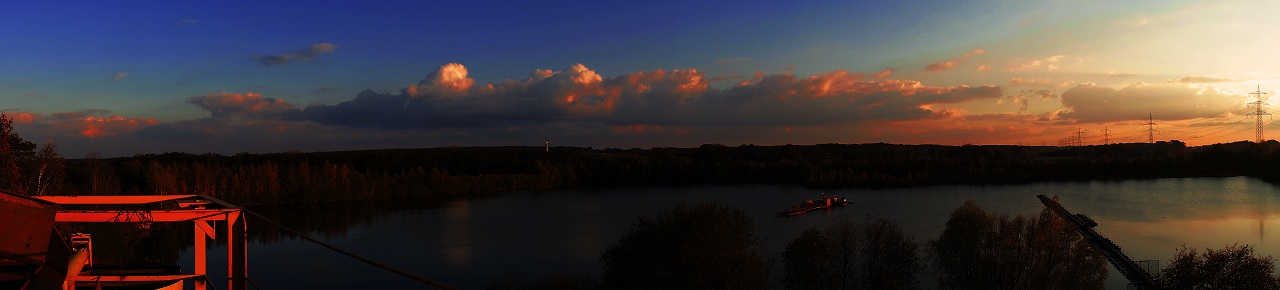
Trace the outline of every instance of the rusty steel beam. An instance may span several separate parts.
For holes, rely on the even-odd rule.
[[[74,276],[68,277],[68,280],[79,282],[159,282],[174,281],[197,278],[203,278],[204,275],[186,274],[179,275],[114,275],[106,276],[86,275]]]
[[[157,196],[40,196],[34,197],[39,199],[63,205],[110,205],[137,204],[147,204],[182,199],[190,199],[198,196],[196,195],[161,195]]]
[[[149,216],[148,221],[133,220],[127,218],[140,212],[135,211],[95,210],[65,210],[57,212],[55,216],[55,221],[60,222],[175,222],[227,220],[227,214],[234,213],[238,213],[241,209],[194,209],[192,210],[158,210],[146,211],[142,214]]]

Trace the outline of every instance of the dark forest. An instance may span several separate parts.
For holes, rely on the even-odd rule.
[[[748,183],[771,184],[793,184],[816,188],[859,187],[892,187],[966,183],[1017,183],[1047,181],[1132,178],[1247,175],[1273,180],[1280,172],[1263,165],[1277,162],[1276,141],[1261,144],[1242,142],[1194,147],[1175,141],[1076,147],[1022,146],[961,146],[869,144],[838,144],[763,146],[745,145],[733,147],[714,144],[694,148],[600,149],[574,147],[458,147],[303,153],[241,154],[232,155],[171,153],[112,158],[87,158],[66,160],[63,182],[53,185],[29,184],[29,192],[72,195],[101,195],[202,194],[241,204],[309,203],[411,197],[462,197],[468,195],[521,190],[541,190],[574,187],[603,187]],[[37,174],[37,157],[23,173]]]

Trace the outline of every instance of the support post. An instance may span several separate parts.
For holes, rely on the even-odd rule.
[[[245,217],[243,218],[242,212],[237,210],[233,212],[228,213],[227,221],[228,241],[228,290],[246,290],[247,275],[247,249]]]
[[[207,239],[215,237],[210,225],[204,221],[194,221],[194,257],[193,274],[198,275],[207,275],[207,258],[206,247]],[[207,279],[196,279],[194,283],[195,290],[207,290]]]

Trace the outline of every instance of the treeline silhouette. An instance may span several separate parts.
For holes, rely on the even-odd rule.
[[[781,256],[781,277],[770,277],[776,257],[769,257],[759,246],[759,238],[754,235],[754,221],[740,209],[709,202],[692,206],[678,204],[654,217],[640,217],[625,234],[601,254],[603,273],[598,283],[591,283],[590,276],[567,280],[565,275],[557,275],[519,285],[491,285],[490,289],[769,289],[778,283],[786,289],[920,289],[919,274],[932,274],[939,289],[1103,289],[1107,274],[1107,262],[1100,252],[1092,249],[1082,235],[1051,211],[1044,209],[1038,217],[991,215],[970,200],[952,212],[943,233],[936,239],[921,243],[905,235],[895,221],[885,218],[869,219],[864,222],[840,220],[821,229],[813,227],[788,242]]]
[[[1256,175],[1263,178],[1280,177],[1280,170],[1261,165],[1280,158],[1274,153],[1275,141],[1258,146],[1251,142],[1212,145],[1188,149],[1182,142],[1167,142],[1078,147],[1026,146],[962,146],[870,144],[840,144],[764,146],[745,145],[733,147],[715,144],[695,148],[601,149],[570,147],[459,147],[303,153],[243,154],[232,155],[171,153],[136,155],[131,157],[74,159],[65,161],[65,181],[54,194],[104,195],[117,194],[203,194],[241,204],[309,203],[411,197],[457,197],[496,192],[563,188],[746,183],[801,185],[811,187],[888,187],[967,183],[1011,183],[1108,178]]]
[[[679,204],[652,217],[642,216],[620,238],[600,255],[603,271],[601,278],[560,273],[537,279],[505,279],[492,281],[487,289],[770,289],[780,285],[784,289],[921,289],[921,276],[932,276],[936,289],[1104,289],[1109,272],[1107,259],[1070,224],[1046,207],[1037,216],[990,214],[970,199],[951,212],[942,234],[923,243],[905,235],[893,219],[868,217],[864,223],[841,219],[820,229],[813,226],[788,242],[780,257],[766,255],[754,233],[754,221],[740,209],[712,203],[692,205]],[[1280,289],[1280,277],[1275,276],[1275,258],[1257,253],[1251,245],[1234,245],[1219,249],[1206,248],[1203,253],[1183,246],[1156,280],[1161,289]],[[770,270],[781,265],[780,273]]]

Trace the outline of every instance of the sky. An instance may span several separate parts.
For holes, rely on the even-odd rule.
[[[1056,145],[1079,132],[1083,145],[1148,141],[1146,123],[1155,123],[1151,138],[1199,145],[1255,139],[1255,90],[1275,97],[1280,86],[1280,58],[1276,58],[1279,4],[1274,1],[873,1],[629,1],[295,1],[23,1],[0,10],[0,106],[24,140],[56,143],[63,155],[75,159],[95,151],[105,157],[171,152],[223,154],[464,146],[573,146],[603,148],[695,147],[702,144],[757,145],[848,143]],[[1268,140],[1280,135],[1272,115],[1263,115]]]

